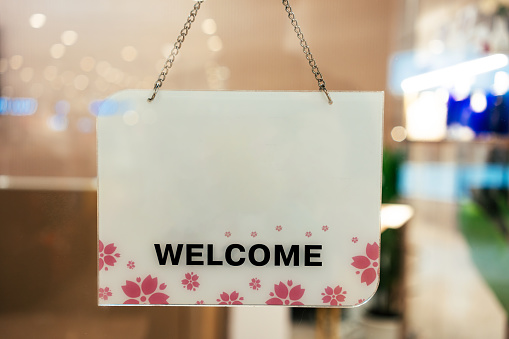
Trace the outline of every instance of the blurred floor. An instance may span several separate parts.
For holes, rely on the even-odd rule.
[[[470,339],[482,338],[499,339],[504,338],[505,322],[505,313],[491,291],[484,282],[472,262],[466,242],[456,226],[456,205],[447,203],[420,201],[415,200],[410,203],[415,207],[416,214],[407,231],[409,244],[408,265],[406,273],[408,277],[407,306],[407,318],[409,322],[409,329],[416,339],[438,339],[455,338]]]

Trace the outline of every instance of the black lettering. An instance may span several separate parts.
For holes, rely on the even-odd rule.
[[[266,246],[262,244],[255,244],[250,248],[249,253],[249,261],[255,266],[263,266],[267,264],[269,262],[270,258],[270,251],[267,246]],[[264,253],[264,257],[263,257],[262,261],[256,261],[255,255],[255,251],[258,249],[262,249]]]
[[[204,245],[202,244],[186,244],[186,265],[204,265],[204,262],[201,260],[193,260],[193,257],[202,257],[203,253],[201,252],[193,252],[193,249],[203,249]]]
[[[245,258],[241,258],[237,261],[232,260],[232,253],[233,249],[239,249],[240,252],[243,253],[245,252],[245,248],[242,245],[238,244],[230,244],[226,249],[225,255],[225,259],[228,264],[232,266],[238,266],[242,265],[245,261]]]
[[[220,260],[214,260],[213,255],[213,244],[208,244],[207,247],[207,265],[223,265],[223,262]]]
[[[322,245],[305,245],[305,266],[322,266],[322,262],[315,262],[311,261],[311,258],[320,258],[320,253],[311,253],[312,250],[320,250],[322,249]]]
[[[285,266],[289,266],[291,262],[292,256],[293,258],[293,266],[299,266],[299,245],[291,245],[288,255],[286,257],[283,245],[275,245],[275,266],[281,266],[281,258]]]
[[[178,265],[182,251],[183,247],[183,244],[178,244],[177,246],[176,253],[173,252],[172,245],[170,244],[166,244],[165,248],[164,255],[162,253],[160,244],[154,244],[155,249],[158,260],[160,265],[166,265],[167,259],[169,253],[171,264],[174,265]]]

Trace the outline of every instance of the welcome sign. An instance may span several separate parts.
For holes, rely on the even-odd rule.
[[[364,303],[375,293],[378,284],[379,262],[383,92],[331,92],[334,105],[328,105],[320,92],[179,92],[161,91],[153,102],[147,103],[148,91],[131,90],[117,93],[102,105],[97,124],[98,148],[98,226],[99,305],[150,304],[193,305],[289,305],[350,307]]]

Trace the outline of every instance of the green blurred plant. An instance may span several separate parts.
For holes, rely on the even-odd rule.
[[[372,315],[387,317],[401,317],[401,297],[402,264],[401,260],[402,254],[402,233],[401,229],[387,229],[381,234],[380,261],[380,279],[377,292],[369,305],[369,310]],[[383,157],[382,176],[382,203],[396,203],[399,197],[398,192],[398,176],[401,165],[405,157],[404,153],[398,150],[388,149],[384,149]]]
[[[460,209],[460,227],[468,243],[473,261],[486,282],[489,286],[501,304],[509,317],[509,211],[508,190],[479,189],[472,191],[472,200],[461,204]]]
[[[382,178],[382,203],[391,203],[398,199],[398,174],[401,164],[404,159],[404,155],[401,151],[388,149],[384,149],[383,155]]]
[[[507,0],[479,0],[478,6],[481,13],[485,15],[491,16],[495,15],[504,17],[508,17],[508,15],[509,9],[508,11],[509,1]]]

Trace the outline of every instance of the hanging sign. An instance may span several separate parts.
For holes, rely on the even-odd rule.
[[[202,305],[290,305],[350,307],[364,303],[375,293],[378,284],[379,262],[383,92],[330,92],[334,105],[328,105],[321,92],[266,92],[160,91],[155,101],[147,102],[148,91],[131,90],[117,93],[102,105],[97,122],[98,153],[99,305],[140,304]]]

